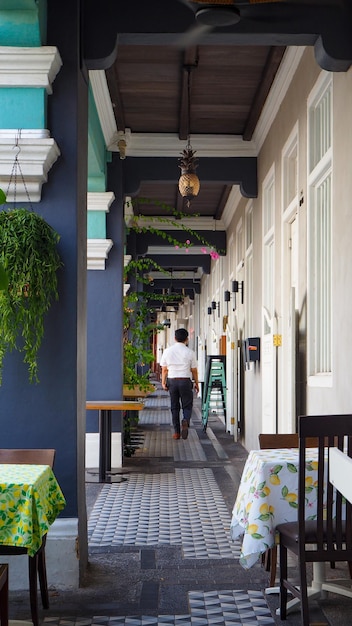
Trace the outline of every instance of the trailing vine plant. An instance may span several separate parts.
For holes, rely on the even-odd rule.
[[[218,259],[222,251],[217,250],[202,236],[195,230],[189,227],[185,222],[192,217],[197,217],[197,214],[189,215],[175,209],[175,208],[157,200],[146,198],[142,198],[140,202],[153,204],[162,208],[165,212],[170,214],[170,216],[146,216],[139,214],[132,216],[128,223],[128,228],[138,233],[145,233],[150,232],[166,240],[177,249],[184,248],[188,251],[189,247],[197,243],[202,245],[201,251],[205,254],[209,254],[214,259]],[[186,233],[188,237],[186,241],[182,242],[175,238],[169,231],[162,228],[163,224],[168,226],[172,226],[175,230]]]
[[[150,366],[154,359],[151,341],[154,332],[161,332],[165,327],[152,321],[152,315],[155,309],[150,305],[150,300],[160,300],[161,305],[175,300],[175,295],[156,294],[145,291],[131,291],[124,298],[124,331],[123,335],[124,373],[124,384],[131,388],[138,386],[143,390],[147,390],[150,385]],[[187,219],[191,217],[161,202],[142,198],[144,203],[152,203],[161,207],[169,216],[148,217],[140,215],[133,215],[128,222],[127,231],[133,230],[137,233],[152,233],[165,240],[177,250],[183,250],[187,253],[191,246],[197,244],[202,246],[201,250],[203,254],[209,254],[214,259],[219,259],[219,252],[197,232],[186,225]],[[149,257],[142,257],[135,259],[131,259],[125,268],[125,282],[129,282],[129,277],[133,276],[138,283],[149,285],[151,281],[150,272],[159,271],[167,276],[171,276],[170,272]],[[124,452],[127,457],[135,452],[131,441],[131,432],[138,422],[138,416],[124,423]],[[173,235],[174,230],[187,235],[187,239],[181,241]],[[172,227],[173,232],[164,227]],[[182,300],[181,293],[178,299]]]

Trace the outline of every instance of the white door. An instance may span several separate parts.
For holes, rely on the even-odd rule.
[[[276,391],[277,389],[276,381],[277,369],[277,349],[274,345],[274,337],[277,333],[277,322],[275,317],[271,317],[267,309],[263,306],[263,328],[264,330],[262,338],[261,357],[262,389],[262,433],[273,433],[277,432],[277,415],[276,417],[277,395]]]
[[[296,432],[296,404],[295,397],[296,377],[295,373],[296,365],[296,304],[298,273],[298,232],[297,217],[295,214],[290,222],[286,225],[285,229],[286,235],[284,243],[285,247],[284,254],[284,262],[283,305],[283,330],[282,353],[282,368],[278,368],[282,373],[280,377],[280,393],[279,432]]]

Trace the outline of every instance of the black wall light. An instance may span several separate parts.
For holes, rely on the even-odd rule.
[[[239,281],[241,282],[234,280],[236,281],[232,281],[232,292],[234,293],[238,293],[240,289],[241,293],[241,304],[245,303],[244,302],[244,283],[243,281]]]
[[[226,290],[224,293],[224,300],[226,303],[226,313],[228,317],[228,303],[230,302],[231,296],[230,291]]]

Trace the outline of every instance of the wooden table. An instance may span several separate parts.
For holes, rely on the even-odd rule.
[[[86,401],[86,410],[99,410],[99,482],[112,482],[111,471],[111,415],[112,411],[138,411],[144,409],[144,403],[141,401],[125,400],[116,400],[112,401]]]

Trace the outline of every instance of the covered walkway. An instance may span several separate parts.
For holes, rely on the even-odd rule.
[[[85,586],[77,591],[51,589],[49,610],[41,613],[45,623],[52,626],[131,625],[140,626],[166,624],[173,626],[217,624],[221,626],[283,624],[274,614],[278,603],[278,595],[265,596],[264,590],[268,581],[268,575],[259,564],[246,572],[238,563],[240,544],[231,540],[229,534],[231,514],[247,452],[226,433],[221,419],[213,413],[210,417],[206,434],[202,429],[200,400],[196,400],[188,440],[172,440],[168,394],[159,388],[147,401],[135,433],[135,454],[125,460],[121,482],[108,484],[87,483],[89,551],[89,567]],[[351,600],[340,598],[323,601],[312,610],[312,624],[350,626]],[[14,619],[29,619],[29,600],[22,594],[11,592],[10,617]],[[287,626],[300,626],[300,613],[295,611],[286,622]],[[334,575],[339,576],[341,572],[337,568]]]

